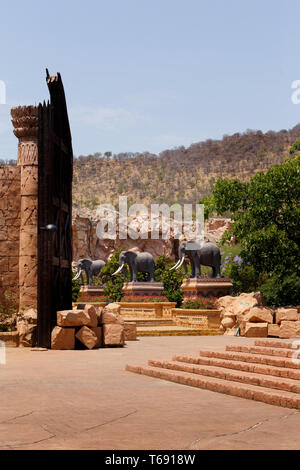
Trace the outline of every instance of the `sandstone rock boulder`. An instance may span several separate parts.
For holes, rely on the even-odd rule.
[[[300,321],[282,321],[281,320],[279,337],[282,338],[293,338],[300,337]]]
[[[19,337],[19,347],[36,347],[37,327],[37,310],[32,308],[17,314],[16,321],[16,329],[18,333]]]
[[[235,317],[230,316],[226,316],[222,319],[221,324],[222,326],[225,331],[234,327],[236,323],[235,318]]]
[[[28,324],[32,324],[36,325],[37,323],[37,310],[32,308],[31,309],[25,310],[22,315],[25,320]]]
[[[103,328],[98,326],[99,327],[92,327],[90,328],[95,334],[97,338],[97,343],[95,344],[95,348],[99,348],[102,347],[103,337]]]
[[[97,325],[99,325],[101,320],[101,316],[103,309],[103,307],[98,305],[83,304],[82,302],[82,304],[78,304],[76,308],[78,310],[87,310],[90,316],[93,318],[94,317],[94,313],[93,313],[90,314],[89,308],[90,309],[92,306],[95,311],[97,318]],[[92,326],[90,323],[88,326]],[[94,321],[93,319],[92,322]]]
[[[99,342],[99,338],[96,333],[95,331],[94,331],[90,328],[86,326],[83,326],[75,335],[78,340],[87,348],[89,349],[93,349]]]
[[[273,312],[271,309],[260,307],[252,307],[249,312],[244,315],[243,321],[250,322],[257,322],[273,324]]]
[[[276,322],[277,324],[281,324],[282,321],[295,321],[299,320],[299,315],[297,309],[298,308],[278,308],[276,312]]]
[[[87,313],[90,318],[90,320],[88,324],[85,326],[93,327],[97,327],[98,325],[98,315],[95,306],[87,304],[88,305],[85,305],[84,311]]]
[[[221,324],[225,329],[224,334],[226,333],[227,329],[230,330],[233,328],[237,328],[244,321],[244,317],[255,307],[263,307],[265,304],[262,294],[259,292],[255,292],[251,293],[243,293],[236,297],[230,296],[225,296],[217,299],[216,303],[216,307],[221,310],[220,318],[221,320]]]
[[[268,336],[273,337],[279,337],[280,331],[280,326],[276,324],[268,324]]]
[[[58,350],[73,350],[75,347],[75,329],[73,328],[62,328],[58,326],[57,326],[52,330],[51,337],[51,349]]]
[[[241,326],[241,328],[242,336],[254,338],[257,337],[267,337],[268,335],[268,323],[256,323],[244,322]]]
[[[235,336],[237,332],[237,327],[235,326],[236,327],[229,328],[225,330],[223,334],[227,336]]]
[[[100,325],[101,323],[101,318],[104,307],[100,306],[96,306],[95,304],[94,308],[95,307],[97,317],[97,321],[98,323],[96,324]]]
[[[125,321],[124,326],[124,331],[125,341],[135,341],[137,338],[137,334],[136,323],[132,322],[128,322],[127,324]]]
[[[75,310],[70,310],[58,311],[57,314],[57,325],[63,327],[73,327],[89,325],[91,323],[91,319],[89,314],[87,310],[81,310],[77,309]]]
[[[120,312],[120,305],[117,303],[111,303],[104,307],[101,315],[100,322],[103,324],[118,324],[123,325],[125,320],[121,317]]]
[[[103,333],[104,345],[107,346],[123,346],[125,342],[124,327],[124,325],[113,323],[109,323],[111,324],[104,324],[103,327]]]

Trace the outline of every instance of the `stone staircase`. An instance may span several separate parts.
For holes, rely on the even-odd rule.
[[[127,365],[125,370],[186,385],[205,389],[234,396],[258,401],[287,408],[300,409],[300,345],[298,345],[299,360],[292,342],[276,340],[256,340],[253,346],[230,345],[223,351],[201,350],[199,356],[193,356],[175,355],[171,361],[149,360],[147,366]]]

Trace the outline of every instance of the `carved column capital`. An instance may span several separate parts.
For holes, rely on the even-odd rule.
[[[19,139],[18,154],[18,165],[22,166],[31,165],[38,165],[38,159],[37,142],[38,134],[38,108],[35,106],[22,106],[11,109],[12,121],[15,136]]]
[[[37,138],[38,134],[38,108],[35,106],[20,106],[11,109],[12,123],[14,127],[14,133],[17,138],[28,137],[33,137]]]

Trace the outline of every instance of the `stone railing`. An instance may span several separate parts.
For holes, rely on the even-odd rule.
[[[219,329],[221,320],[220,319],[220,315],[221,311],[216,309],[217,310],[212,310],[186,309],[182,309],[172,308],[172,316],[173,320],[178,326],[195,327],[203,329]]]
[[[128,317],[142,317],[165,318],[172,318],[172,310],[176,305],[176,303],[168,302],[118,302],[121,306],[121,315]]]
[[[140,317],[155,318],[172,318],[174,309],[177,303],[173,302],[121,302],[123,301],[117,303],[121,306],[120,314],[125,317],[130,318]],[[104,307],[107,304],[104,302],[85,302],[87,303],[96,305]],[[84,301],[75,303],[75,305],[79,305],[84,303]]]

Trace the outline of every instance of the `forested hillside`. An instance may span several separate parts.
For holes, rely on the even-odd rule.
[[[289,154],[289,148],[296,140],[300,140],[300,123],[291,130],[282,130],[278,132],[270,131],[266,133],[249,130],[242,134],[238,133],[230,136],[224,136],[222,140],[209,140],[193,144],[189,148],[179,147],[164,151],[158,155],[147,153],[121,153],[114,156],[109,152],[85,156],[80,156],[74,160],[74,170],[73,203],[75,208],[86,207],[93,209],[100,203],[108,202],[117,205],[119,195],[127,195],[129,204],[137,202],[149,205],[154,202],[179,203],[194,203],[211,192],[218,177],[237,177],[246,181],[258,171],[265,171],[273,165],[282,162]]]

